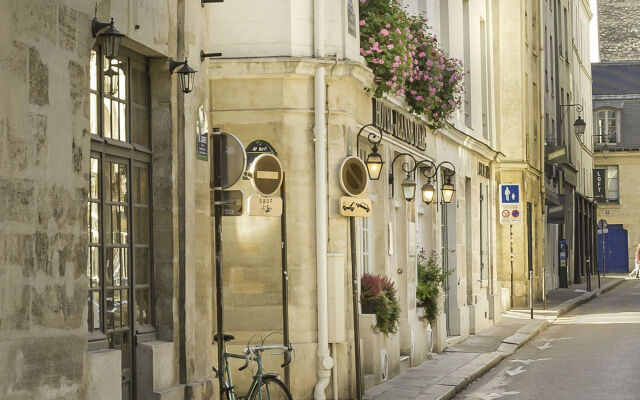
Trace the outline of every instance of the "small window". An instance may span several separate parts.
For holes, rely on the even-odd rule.
[[[618,112],[614,110],[601,110],[596,112],[596,127],[597,131],[595,137],[595,144],[614,144],[618,142],[618,125],[617,121],[618,117]]]
[[[604,180],[604,197],[597,197],[597,200],[601,203],[605,202],[607,203],[611,202],[615,203],[619,202],[619,170],[618,166],[597,166],[597,170],[604,170],[604,176],[606,177]]]
[[[357,218],[357,259],[360,274],[373,274],[374,272],[371,260],[372,241],[371,226],[370,218]],[[361,143],[358,156],[364,161],[368,154],[369,148]]]

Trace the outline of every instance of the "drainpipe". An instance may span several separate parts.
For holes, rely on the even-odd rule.
[[[327,170],[326,153],[327,133],[325,123],[325,68],[321,67],[315,70],[315,124],[314,128],[315,142],[316,202],[316,243],[317,251],[316,255],[317,267],[317,298],[318,320],[318,348],[317,352],[318,362],[317,370],[318,380],[315,387],[314,394],[314,400],[326,400],[325,390],[329,383],[333,361],[330,356],[328,344],[328,294],[327,271],[327,216],[328,212],[327,199],[327,184],[326,180]]]
[[[325,391],[329,384],[333,362],[329,352],[328,333],[328,294],[327,271],[327,244],[328,238],[327,217],[328,213],[327,196],[327,163],[326,156],[327,134],[325,119],[326,106],[325,67],[320,67],[315,70],[314,84],[315,100],[315,116],[314,131],[315,141],[316,233],[317,291],[318,331],[317,339],[318,343],[317,356],[318,360],[317,369],[318,380],[314,389],[314,400],[326,400]],[[319,58],[324,58],[324,0],[314,0],[314,57]]]

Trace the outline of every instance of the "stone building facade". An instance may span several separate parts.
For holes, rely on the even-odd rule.
[[[0,396],[4,399],[214,399],[220,396],[211,368],[216,359],[214,259],[210,188],[210,155],[198,158],[198,114],[206,115],[208,125],[236,135],[245,146],[258,138],[272,144],[285,170],[286,235],[278,219],[244,215],[224,218],[224,331],[235,336],[229,350],[240,350],[250,339],[286,329],[298,352],[293,368],[282,372],[279,357],[265,359],[267,369],[288,376],[294,399],[353,398],[355,393],[354,343],[361,342],[365,386],[388,379],[446,346],[495,323],[513,295],[516,306],[526,303],[525,259],[518,259],[513,293],[509,284],[508,229],[497,224],[498,183],[521,183],[531,222],[513,228],[517,254],[533,253],[536,298],[541,291],[540,274],[543,255],[543,177],[540,84],[542,73],[536,12],[526,1],[405,0],[408,11],[426,13],[445,51],[463,62],[466,69],[464,106],[447,127],[430,132],[423,121],[410,114],[404,98],[373,99],[365,89],[373,87],[373,74],[359,54],[358,28],[350,29],[349,19],[358,21],[358,1],[283,0],[277,4],[247,0],[210,4],[172,0],[99,1],[97,5],[75,0],[4,2],[0,22],[0,80],[5,97],[0,100],[0,184],[3,193],[0,217],[0,372]],[[392,126],[384,129],[380,150],[385,162],[380,180],[371,182],[366,196],[372,203],[372,217],[356,221],[358,273],[382,274],[395,282],[402,311],[396,335],[377,332],[373,315],[360,316],[360,338],[354,338],[349,220],[340,214],[339,200],[344,194],[337,171],[347,155],[365,156],[372,146],[363,137],[377,130],[376,106],[417,125],[424,134],[421,144],[408,141]],[[400,186],[402,153],[437,164],[449,161],[456,192],[451,204],[403,200]],[[416,304],[417,257],[419,251],[439,251],[444,268],[451,270],[436,327],[428,326]],[[125,34],[117,61],[105,60],[100,42],[91,36],[92,17],[104,22],[113,17],[116,28]],[[184,95],[167,59],[187,60],[196,72],[194,90]],[[286,242],[289,297],[285,304],[281,292],[282,243]],[[242,191],[244,201],[258,194],[246,179],[228,189]],[[104,71],[117,71],[120,89],[109,91]],[[248,374],[235,374],[239,393],[248,385]],[[222,52],[222,57],[200,59],[200,52]],[[387,183],[390,171],[397,177],[394,184]],[[278,343],[283,337],[273,334],[268,340]],[[417,174],[418,187],[427,182]]]
[[[640,63],[631,61],[593,63],[594,82],[593,89],[593,121],[595,128],[594,144],[595,148],[594,171],[601,180],[594,193],[598,206],[598,218],[607,221],[608,232],[598,234],[598,250],[600,270],[606,272],[626,272],[632,269],[635,263],[635,252],[640,239],[640,228],[637,223],[637,208],[635,204],[638,171],[640,166],[640,158],[638,154],[640,147],[640,139],[635,128],[640,122],[640,87],[637,83],[637,77],[640,70]],[[605,250],[605,257],[601,256]]]
[[[521,185],[522,223],[515,225],[500,225],[497,244],[499,257],[498,283],[503,293],[502,299],[504,307],[525,306],[529,303],[529,270],[533,271],[533,295],[535,300],[542,297],[542,271],[544,256],[544,233],[545,229],[543,217],[544,199],[541,194],[544,186],[544,173],[542,121],[543,103],[540,90],[544,67],[539,50],[541,46],[541,1],[505,1],[494,2],[494,64],[496,68],[496,108],[499,113],[497,131],[499,147],[501,154],[497,168],[498,183]]]
[[[37,1],[16,2],[2,1],[0,71],[4,96],[0,102],[1,183],[2,187],[0,286],[0,394],[3,399],[73,399],[212,398],[213,390],[209,352],[211,340],[211,239],[209,217],[209,165],[195,158],[194,116],[198,105],[208,100],[207,80],[199,74],[194,93],[184,97],[168,70],[167,58],[187,58],[199,69],[198,54],[205,41],[205,10],[196,2],[138,0],[131,2]],[[100,43],[92,36],[91,25],[94,16],[102,22],[114,19],[116,28],[127,36],[122,41],[119,57],[112,67],[120,77],[120,89],[110,94],[102,80],[105,64]]]

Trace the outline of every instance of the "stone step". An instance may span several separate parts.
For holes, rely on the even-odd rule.
[[[406,356],[400,356],[400,373],[403,373],[408,370],[411,366],[411,359],[409,355],[404,355]]]
[[[163,388],[159,390],[154,393],[154,400],[184,400],[185,396],[185,392],[184,385],[177,385],[174,386]]]

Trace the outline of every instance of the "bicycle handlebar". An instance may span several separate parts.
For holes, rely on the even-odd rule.
[[[289,365],[292,360],[291,353],[295,351],[293,344],[288,345],[290,346],[275,345],[259,346],[249,346],[243,350],[244,355],[245,353],[246,363],[238,370],[243,370],[247,368],[251,355],[268,350],[283,350],[285,353],[285,363],[281,364],[282,369],[283,368]]]

